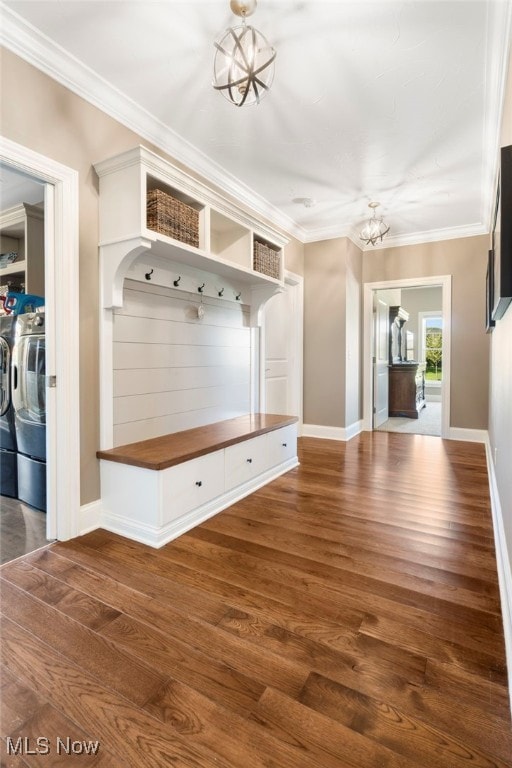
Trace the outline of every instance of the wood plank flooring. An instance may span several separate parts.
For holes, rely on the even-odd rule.
[[[99,768],[448,768],[512,767],[512,733],[484,447],[476,444],[443,441],[435,437],[366,432],[347,443],[300,439],[300,466],[158,551],[103,531],[37,551],[2,567],[2,767],[85,766]]]

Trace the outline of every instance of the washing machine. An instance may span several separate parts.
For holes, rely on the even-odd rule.
[[[0,315],[0,495],[17,498],[17,447],[11,384],[11,373],[12,353],[15,335],[16,317],[9,315]]]
[[[12,395],[17,446],[17,470],[18,498],[28,504],[46,512],[46,397],[45,354],[45,317],[44,310],[17,316],[15,339],[12,366]]]

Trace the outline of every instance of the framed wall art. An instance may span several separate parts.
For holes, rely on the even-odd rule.
[[[500,174],[497,189],[492,236],[493,266],[493,298],[491,318],[495,321],[502,318],[512,300],[512,145],[501,148],[500,159]]]
[[[486,329],[486,333],[492,332],[495,325],[495,321],[492,317],[492,312],[494,304],[494,253],[492,249],[488,253],[488,260],[486,276],[486,312],[485,317]]]

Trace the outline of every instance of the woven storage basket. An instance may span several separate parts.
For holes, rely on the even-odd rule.
[[[199,247],[199,212],[190,206],[167,193],[159,189],[154,189],[147,192],[147,227],[159,233],[193,246]]]
[[[280,254],[279,250],[255,239],[254,241],[253,266],[254,270],[261,273],[274,278],[279,279],[280,275]]]

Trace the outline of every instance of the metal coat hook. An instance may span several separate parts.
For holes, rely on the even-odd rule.
[[[205,283],[202,284],[202,285],[197,288],[198,292],[203,293],[203,291],[205,287]]]
[[[145,273],[145,279],[149,281],[150,279],[151,281],[151,275],[152,275],[154,271],[153,267],[149,272]]]
[[[174,286],[177,287],[178,287],[181,280],[181,276],[177,276],[179,277],[177,279],[173,281]]]
[[[223,288],[218,291],[218,296],[221,297],[223,296],[224,292],[225,289]]]
[[[241,292],[239,293],[235,296],[236,300],[236,301],[240,301],[241,296]]]

